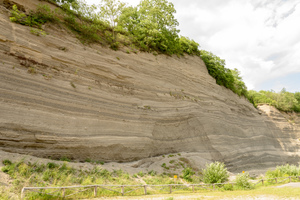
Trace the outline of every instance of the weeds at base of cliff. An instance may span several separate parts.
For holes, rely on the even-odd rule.
[[[13,180],[13,193],[18,194],[24,186],[31,187],[67,186],[76,185],[138,185],[141,183],[132,176],[120,170],[114,170],[110,173],[108,170],[102,169],[96,166],[92,169],[88,170],[79,170],[68,166],[67,162],[60,164],[53,162],[48,162],[47,164],[29,163],[22,161],[14,163],[8,160],[2,161],[5,166],[2,169],[3,172],[8,174]],[[160,184],[165,183],[175,183],[173,179],[165,175],[158,175],[153,171],[148,175],[140,171],[137,175],[136,175],[144,180],[147,184],[151,184],[155,182]],[[26,195],[26,199],[47,199],[52,197],[50,195],[33,192],[28,192]],[[105,190],[100,190],[99,188],[97,195],[103,197],[116,196],[120,195],[116,192]],[[88,198],[93,196],[93,191],[85,191],[87,192],[82,192],[76,195],[76,198]],[[143,189],[130,193],[130,195],[142,195],[144,191]],[[62,191],[60,189],[52,194],[60,199],[62,199],[58,196],[62,196]],[[65,195],[73,194],[74,190],[66,190]],[[127,192],[130,188],[126,188]],[[50,190],[45,191],[50,193]]]
[[[6,187],[0,186],[0,199],[6,200],[7,199],[13,199],[13,197],[10,193],[9,189]]]
[[[120,170],[114,170],[110,172],[97,166],[89,170],[77,169],[71,167],[65,162],[62,164],[55,163],[55,161],[44,164],[33,163],[21,161],[16,163],[14,163],[9,160],[5,160],[2,162],[5,166],[1,170],[10,176],[12,180],[12,192],[18,195],[23,186],[30,187],[68,186],[75,185],[140,185],[141,181],[136,179],[142,179],[143,182],[149,185],[176,184],[181,184],[185,179],[189,183],[200,183],[199,174],[197,179],[195,179],[195,175],[191,168],[185,168],[181,177],[183,179],[174,179],[172,174],[162,174],[158,175],[156,171],[151,171],[147,174],[143,172],[140,172],[132,176]],[[243,190],[247,191],[251,189],[260,190],[263,186],[248,187],[249,176],[246,174],[242,174],[236,181],[239,179],[241,184],[237,185],[227,184],[223,186],[214,185],[218,191],[232,191],[236,193],[242,193]],[[26,195],[26,199],[44,199],[55,198],[46,194],[42,194],[33,192],[28,192]],[[116,196],[120,195],[119,193],[107,190],[98,189],[97,196],[106,197]],[[78,193],[76,198],[89,198],[93,196],[93,190],[86,190],[88,191]],[[148,194],[161,194],[168,193],[169,188],[168,187],[162,190],[148,189]],[[174,185],[174,193],[191,193],[191,189],[176,187]],[[288,170],[293,173],[295,168],[287,165],[285,166],[281,166],[277,167],[283,171]],[[141,188],[129,194],[130,196],[141,195],[144,193],[143,188]],[[62,191],[60,190],[53,193],[57,199],[61,199]],[[7,199],[8,193],[0,194],[0,198]],[[66,190],[64,195],[72,194],[74,190]],[[265,181],[265,185],[274,185],[274,183]],[[197,189],[197,192],[207,192],[207,190]],[[125,192],[134,189],[129,187]],[[91,158],[86,160],[92,162]],[[49,192],[52,190],[48,190],[45,192]]]

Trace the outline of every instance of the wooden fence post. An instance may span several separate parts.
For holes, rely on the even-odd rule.
[[[277,178],[275,178],[276,184],[278,183]]]
[[[95,186],[94,189],[94,197],[98,196],[97,195],[97,186]]]
[[[144,185],[144,192],[146,196],[147,194],[147,185]]]
[[[123,197],[124,195],[124,186],[121,186],[121,193]]]
[[[291,177],[289,177],[289,183],[291,183]]]
[[[194,185],[192,185],[192,189],[194,193],[195,192],[194,187]]]
[[[172,185],[170,185],[170,195],[172,192]]]
[[[25,197],[25,188],[22,188],[21,195],[21,199],[24,199]]]
[[[63,189],[63,198],[65,198],[65,188],[61,188]]]
[[[215,190],[215,184],[213,184],[213,190]]]
[[[264,184],[264,179],[261,180],[262,184],[263,186]]]

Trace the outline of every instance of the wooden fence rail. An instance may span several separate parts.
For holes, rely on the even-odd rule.
[[[178,184],[156,185],[95,185],[75,186],[53,187],[23,187],[21,193],[21,199],[25,199],[26,191],[34,190],[39,193],[51,195],[57,191],[61,191],[61,197],[65,198],[66,197],[74,195],[80,192],[82,192],[93,189],[94,197],[97,197],[97,194],[98,188],[101,189],[110,191],[115,192],[124,196],[124,195],[142,188],[144,195],[147,195],[147,189],[150,188],[160,187],[161,188],[168,188],[169,192],[170,193],[174,192],[176,187],[183,187],[189,189],[190,187],[193,192],[195,192],[196,187],[202,188],[208,190],[215,190],[217,185],[218,186],[230,184],[233,186],[237,183],[232,182],[228,182],[226,183],[204,184]],[[289,177],[284,177],[268,179],[262,179],[253,185],[254,186],[259,185],[257,184],[262,183],[263,186],[265,182],[266,181],[270,181],[268,182],[275,180],[276,183],[280,183],[289,180],[290,183],[294,180],[292,179],[297,179],[297,181],[300,181],[300,176],[291,176]],[[75,192],[67,195],[65,194],[66,189],[78,189],[78,188],[82,190],[80,190]],[[50,193],[46,193],[45,190],[55,190]],[[125,191],[125,188],[135,188],[128,191]],[[282,181],[278,182],[278,179],[283,179]],[[36,191],[38,190],[42,190],[45,192]],[[111,189],[114,188],[119,188],[119,190],[115,189]]]

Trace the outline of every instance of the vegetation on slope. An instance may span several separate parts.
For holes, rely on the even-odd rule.
[[[212,53],[204,50],[200,50],[200,56],[206,65],[207,68],[210,75],[216,79],[217,84],[221,85],[231,90],[240,96],[244,96],[244,97],[248,98],[248,93],[247,88],[245,84],[240,76],[240,72],[236,69],[232,70],[228,68],[225,67],[225,60],[220,58]]]
[[[136,48],[142,51],[153,52],[154,54],[161,53],[171,55],[175,54],[182,55],[185,53],[192,55],[199,55],[199,44],[187,37],[179,36],[178,23],[174,16],[176,12],[174,5],[166,0],[143,0],[136,7],[128,6],[126,4],[116,0],[102,0],[100,6],[92,5],[88,5],[84,0],[43,0],[57,4],[61,8],[48,14],[55,15],[59,22],[64,24],[76,33],[79,38],[84,42],[98,42],[102,44],[109,44],[111,48],[116,50],[121,46],[126,46],[132,48]],[[31,13],[35,16],[35,11]],[[32,25],[30,24],[20,23],[26,25]]]
[[[268,104],[273,106],[282,111],[287,112],[292,112],[292,111],[296,112],[300,112],[300,92],[296,92],[294,93],[288,92],[284,87],[280,92],[270,91],[264,91],[262,90],[258,92],[253,90],[249,90],[249,97],[253,100],[255,107],[259,104]]]

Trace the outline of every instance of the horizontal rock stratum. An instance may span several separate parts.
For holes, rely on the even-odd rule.
[[[232,170],[274,166],[287,163],[296,164],[299,160],[299,126],[290,124],[280,112],[267,106],[262,106],[260,112],[244,98],[238,96],[229,90],[216,84],[215,80],[208,73],[204,63],[199,57],[187,56],[181,57],[160,55],[156,56],[146,53],[129,54],[125,51],[113,51],[99,45],[84,45],[73,35],[63,27],[50,24],[45,25],[46,36],[37,36],[30,33],[31,28],[10,22],[8,10],[3,6],[3,2],[19,3],[26,9],[28,5],[32,7],[41,1],[1,1],[0,14],[0,149],[5,151],[54,158],[67,157],[79,160],[90,159],[108,161],[127,162],[165,154],[183,152],[192,153],[197,158],[212,161],[223,161]]]

